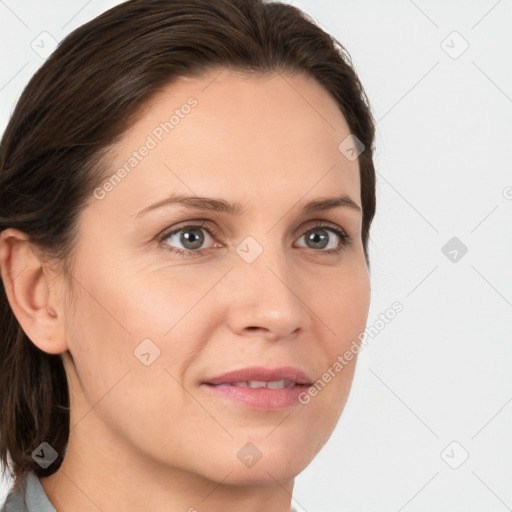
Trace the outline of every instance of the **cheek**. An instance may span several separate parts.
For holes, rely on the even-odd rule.
[[[157,264],[119,267],[116,273],[97,278],[90,285],[95,294],[100,297],[111,314],[110,321],[115,321],[122,330],[128,331],[134,339],[153,336],[171,338],[174,331],[187,321],[194,308],[202,299],[223,273],[217,270],[197,271],[193,265],[179,266],[167,265],[162,261]]]
[[[321,302],[322,319],[329,328],[330,333],[328,346],[328,351],[331,356],[331,360],[335,359],[351,346],[353,340],[365,330],[370,304],[371,293],[369,276],[366,267],[356,267],[352,271],[344,273],[339,279],[335,280],[324,295]]]
[[[87,268],[95,268],[96,272],[88,274],[84,265],[76,276],[75,299],[76,305],[67,326],[70,351],[89,403],[94,404],[129,371],[140,378],[140,383],[135,388],[132,397],[136,399],[140,389],[163,390],[173,378],[164,370],[169,370],[176,379],[182,381],[184,371],[201,351],[208,318],[201,322],[193,309],[218,278],[215,274],[204,280],[197,280],[190,269],[178,269],[164,273],[145,268],[137,269],[119,266],[114,273],[113,266],[90,259]]]
[[[179,422],[196,414],[200,424],[201,410],[184,394],[180,384],[182,373],[194,358],[198,350],[194,343],[195,333],[186,322],[178,322],[186,312],[185,306],[173,308],[173,303],[178,303],[181,295],[174,295],[161,283],[135,288],[138,293],[131,293],[129,284],[136,285],[136,279],[118,280],[106,276],[77,287],[76,313],[68,323],[69,346],[78,380],[71,379],[76,392],[74,419],[85,432],[90,424],[97,426],[93,417],[101,417],[101,423],[109,426],[109,430],[130,439],[131,445],[158,453],[160,443],[171,435],[175,438],[188,427]],[[148,435],[151,431],[151,442],[141,443]],[[164,336],[175,323],[176,327]]]
[[[318,295],[317,306],[321,320],[319,324],[325,327],[325,334],[323,348],[324,363],[323,374],[318,376],[317,387],[318,393],[310,400],[316,403],[318,417],[322,417],[326,433],[334,428],[348,397],[354,375],[360,341],[358,337],[365,329],[369,310],[371,293],[369,276],[365,267],[354,267],[353,271],[341,274],[338,279],[332,279],[331,284],[323,295]]]

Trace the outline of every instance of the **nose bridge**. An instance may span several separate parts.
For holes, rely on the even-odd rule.
[[[247,279],[255,290],[258,288],[273,291],[291,293],[288,287],[291,276],[293,271],[286,259],[287,257],[278,241],[272,241],[270,236],[263,240],[256,240],[253,236],[248,236],[236,247],[236,251],[241,261],[238,261],[236,266],[239,270],[244,280]]]

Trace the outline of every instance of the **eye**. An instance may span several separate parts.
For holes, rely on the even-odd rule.
[[[217,235],[215,228],[206,221],[199,224],[187,224],[164,234],[160,238],[160,242],[164,244],[169,251],[183,256],[198,256],[205,251],[213,247],[212,243]],[[303,233],[299,240],[305,237],[306,243],[306,247],[325,254],[334,255],[339,254],[345,246],[351,242],[351,239],[344,230],[335,225],[323,223],[312,227]],[[175,247],[180,244],[183,247]],[[204,227],[206,223],[209,227]],[[300,244],[299,247],[305,247]]]
[[[299,239],[305,238],[307,248],[308,247],[329,254],[336,254],[340,253],[342,249],[350,243],[351,239],[344,230],[329,224],[320,224],[306,231]],[[334,233],[336,237],[331,237],[328,233]]]
[[[211,227],[207,228],[203,227],[205,222],[200,225],[189,224],[166,234],[161,238],[161,242],[166,242],[165,245],[172,246],[167,248],[176,253],[184,255],[192,255],[196,253],[200,253],[204,249],[203,244],[213,241],[213,237],[215,236],[215,230]],[[183,248],[175,247],[175,244],[181,244]]]

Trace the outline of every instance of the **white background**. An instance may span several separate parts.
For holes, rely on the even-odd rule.
[[[378,130],[376,143],[377,213],[371,233],[372,302],[368,326],[397,299],[405,308],[362,350],[351,395],[336,431],[309,467],[295,480],[294,507],[310,512],[431,511],[500,512],[512,509],[512,207],[512,0],[453,1],[296,0],[291,3],[307,12],[349,50],[372,104]],[[0,0],[0,131],[4,130],[18,96],[43,60],[32,47],[49,36],[59,41],[75,28],[119,2],[96,0],[24,1]],[[450,260],[441,249],[454,236],[469,249],[464,256],[458,249],[456,262]],[[6,494],[9,481],[0,488],[0,498]]]

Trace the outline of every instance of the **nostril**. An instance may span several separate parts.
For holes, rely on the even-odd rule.
[[[245,328],[247,329],[246,330],[250,332],[259,332],[261,331],[263,333],[268,332],[268,329],[262,327],[254,326],[249,326]]]

